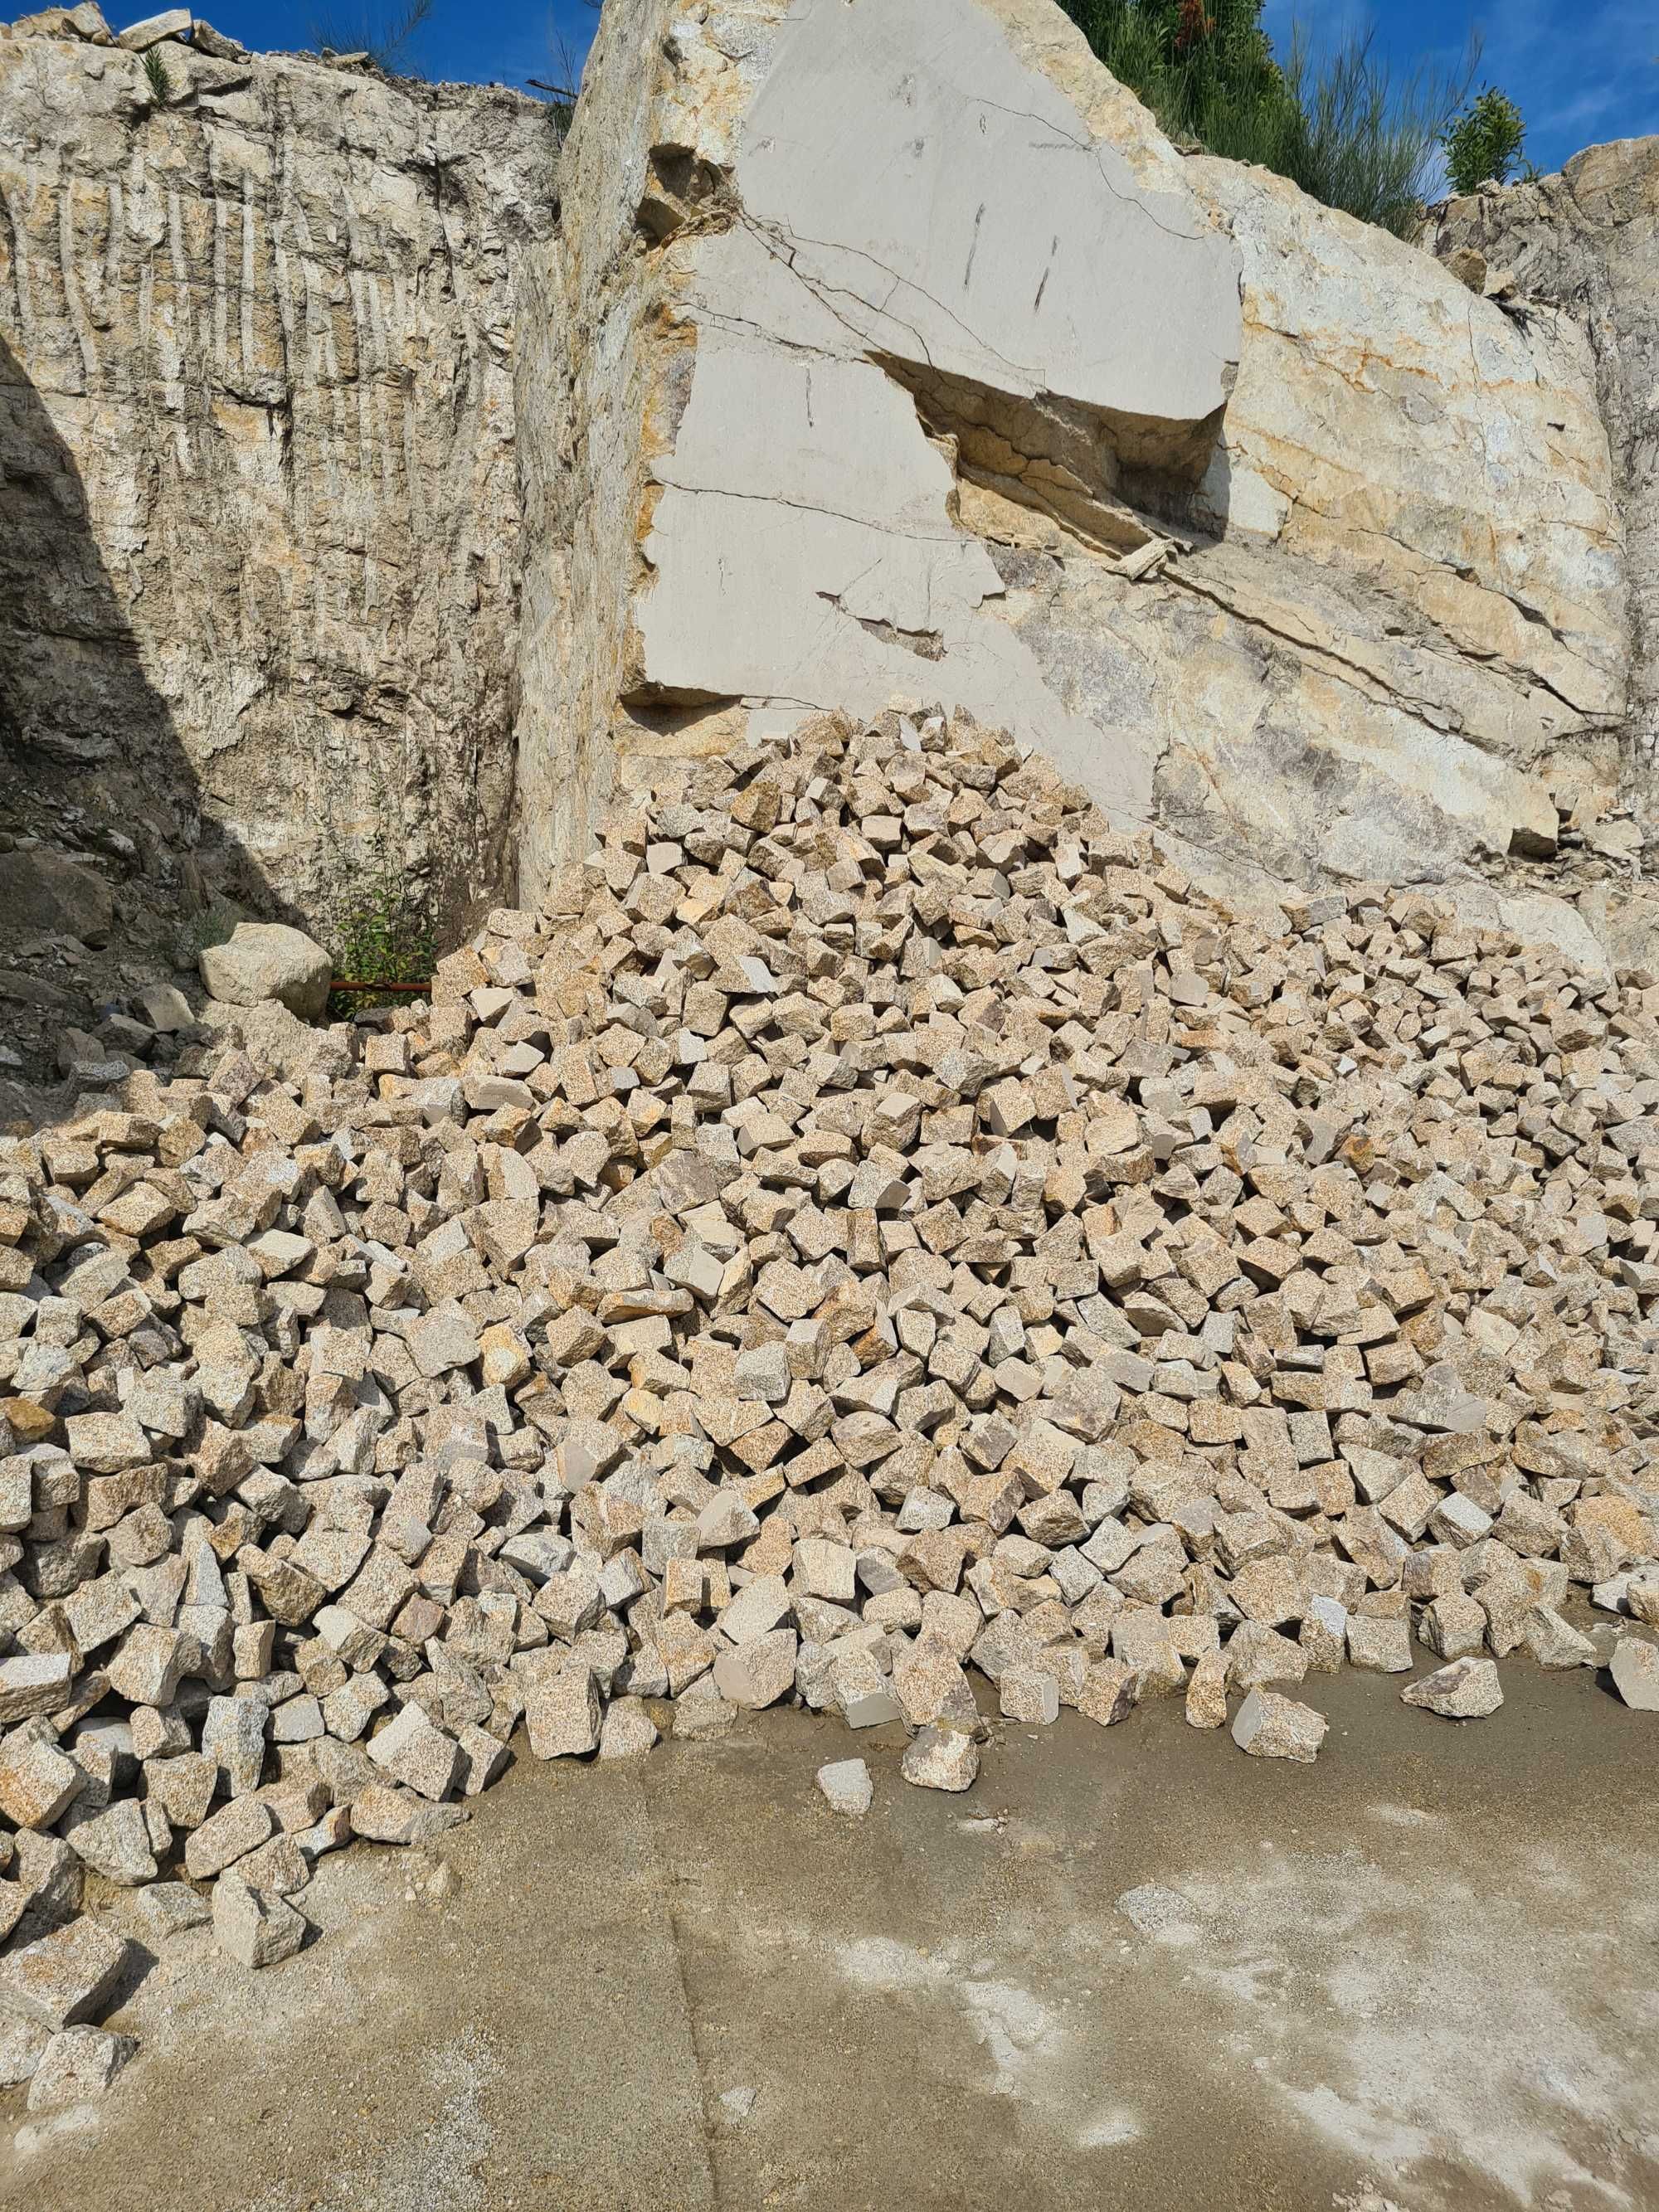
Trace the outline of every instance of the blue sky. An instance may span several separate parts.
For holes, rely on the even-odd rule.
[[[1586,145],[1619,137],[1659,133],[1659,0],[1489,0],[1472,6],[1468,0],[1268,0],[1263,20],[1278,46],[1287,45],[1293,21],[1300,21],[1319,41],[1370,30],[1377,50],[1406,74],[1419,64],[1462,76],[1472,34],[1480,40],[1476,82],[1497,82],[1519,104],[1528,125],[1527,154],[1542,171],[1554,170]]]
[[[1498,82],[1520,104],[1528,125],[1528,151],[1541,169],[1553,170],[1583,146],[1607,138],[1659,132],[1659,0],[1268,0],[1264,21],[1281,46],[1298,19],[1318,43],[1355,29],[1373,29],[1377,50],[1406,72],[1422,62],[1443,72],[1458,69],[1472,30],[1483,37],[1480,78]],[[595,19],[580,0],[501,0],[483,9],[473,0],[435,0],[431,15],[411,44],[411,58],[429,76],[508,82],[557,76],[560,39],[579,61]],[[330,20],[349,35],[368,18],[396,15],[399,0],[201,0],[217,27],[257,47],[294,47],[309,44],[319,22]],[[142,0],[110,14],[117,26],[152,11],[160,0]]]
[[[428,77],[523,83],[532,78],[558,82],[561,39],[578,68],[598,17],[579,0],[498,0],[485,7],[472,0],[435,0],[429,16],[410,43],[409,59]],[[197,9],[219,29],[257,49],[298,49],[317,43],[316,33],[328,26],[340,32],[335,45],[362,43],[365,27],[396,21],[404,11],[408,0],[191,0]],[[118,28],[167,3],[161,0],[103,0],[107,18]]]

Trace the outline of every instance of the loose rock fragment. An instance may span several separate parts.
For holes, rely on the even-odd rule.
[[[82,1918],[0,1959],[0,2008],[9,2008],[55,2031],[96,2018],[118,1984],[128,1960],[131,1945],[90,1918]]]
[[[453,1804],[434,1805],[401,1786],[375,1784],[364,1788],[353,1798],[350,1808],[351,1832],[369,1840],[405,1846],[423,1844],[469,1818],[466,1808]]]
[[[395,1719],[374,1735],[368,1747],[368,1758],[387,1775],[435,1802],[443,1801],[455,1786],[465,1763],[459,1744],[434,1724],[421,1707],[412,1702],[404,1705]]]
[[[1620,1637],[1609,1663],[1612,1678],[1625,1705],[1640,1711],[1659,1712],[1659,1646],[1635,1636]]]
[[[220,1949],[246,1968],[256,1971],[280,1962],[301,1949],[308,1925],[298,1911],[278,1897],[257,1891],[233,1870],[219,1875],[213,1893],[212,1920],[215,1939]]]
[[[860,1817],[867,1812],[872,1800],[872,1784],[868,1767],[861,1759],[827,1763],[817,1770],[817,1784],[833,1812],[852,1817]]]
[[[90,2027],[70,2027],[53,2035],[43,2051],[28,2086],[27,2107],[33,2112],[49,2112],[100,2097],[137,2049],[136,2039]]]
[[[532,1692],[524,1708],[531,1751],[539,1759],[590,1753],[599,1747],[601,1721],[600,1698],[592,1671],[579,1662],[571,1662]]]
[[[1116,1662],[1103,1661],[1089,1668],[1077,1696],[1078,1711],[1103,1726],[1115,1724],[1127,1717],[1139,1700],[1139,1675],[1135,1668]]]
[[[978,1776],[980,1759],[978,1747],[973,1737],[952,1729],[930,1726],[922,1729],[908,1746],[901,1762],[902,1778],[920,1787],[960,1793],[970,1788]]]
[[[641,1698],[623,1698],[614,1700],[605,1710],[599,1736],[599,1755],[604,1760],[635,1757],[651,1750],[659,1740],[659,1732]]]
[[[21,1655],[0,1660],[0,1723],[59,1712],[68,1702],[71,1692],[72,1667],[68,1652],[54,1651],[34,1655]]]
[[[718,1656],[714,1667],[714,1680],[721,1695],[741,1710],[760,1710],[775,1703],[794,1686],[798,1640],[793,1631],[780,1630],[752,1638],[748,1643]]]
[[[1038,1669],[1010,1668],[1005,1672],[999,1686],[1000,1711],[1005,1719],[1042,1725],[1051,1724],[1058,1720],[1060,1704],[1058,1682],[1053,1674]]]
[[[87,1774],[62,1752],[49,1735],[32,1736],[27,1728],[21,1728],[0,1747],[0,1813],[17,1826],[40,1829],[52,1826],[87,1785]]]
[[[120,1887],[135,1887],[155,1879],[157,1866],[143,1810],[137,1800],[123,1797],[99,1813],[76,1807],[67,1818],[64,1832],[71,1847],[85,1863],[108,1881]]]
[[[1487,1716],[1497,1710],[1504,1702],[1496,1665],[1488,1659],[1465,1657],[1451,1662],[1402,1690],[1402,1702],[1424,1708],[1444,1717],[1461,1720]]]
[[[252,1797],[234,1800],[188,1837],[185,1855],[185,1869],[193,1881],[208,1880],[258,1847],[270,1837],[276,1824],[269,1805]]]
[[[702,1741],[726,1735],[737,1719],[738,1709],[720,1693],[711,1680],[705,1678],[695,1683],[675,1701],[672,1732],[677,1741]]]
[[[833,1696],[848,1726],[854,1729],[880,1725],[901,1718],[901,1706],[872,1656],[866,1650],[859,1649],[835,1665],[832,1671]]]
[[[49,2027],[17,2012],[0,2008],[0,2088],[19,2086],[31,2079],[55,2033]]]
[[[210,1906],[194,1888],[181,1881],[156,1881],[142,1889],[136,1901],[138,1915],[149,1941],[160,1942],[210,1919]]]
[[[722,2111],[730,2124],[738,2125],[747,2118],[754,2106],[757,2093],[752,2087],[738,2086],[721,2093],[720,2101]]]
[[[457,1786],[463,1796],[470,1797],[483,1793],[512,1762],[511,1748],[479,1725],[464,1724],[459,1731],[457,1740],[461,1757]]]
[[[203,982],[214,998],[236,1006],[253,1006],[267,1000],[277,1000],[301,1020],[319,1020],[325,1008],[332,965],[327,952],[303,933],[287,925],[241,922],[226,943],[204,948],[198,957]]]
[[[1252,1756],[1283,1758],[1304,1763],[1313,1763],[1328,1727],[1325,1717],[1303,1704],[1267,1690],[1253,1688],[1233,1720],[1231,1733],[1236,1744]]]
[[[1184,1716],[1190,1725],[1205,1729],[1224,1725],[1227,1718],[1227,1680],[1225,1656],[1218,1650],[1201,1656],[1194,1668],[1188,1690]]]
[[[1355,1614],[1348,1617],[1346,1633],[1349,1658],[1354,1666],[1375,1671],[1408,1672],[1412,1665],[1409,1624],[1406,1618],[1376,1618]]]
[[[1534,1607],[1526,1617],[1525,1638],[1527,1648],[1541,1666],[1556,1669],[1596,1664],[1595,1644],[1571,1627],[1553,1607],[1542,1604]]]

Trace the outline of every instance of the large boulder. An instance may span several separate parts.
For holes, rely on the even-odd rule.
[[[249,1007],[274,1000],[303,1020],[319,1021],[325,1011],[332,970],[331,957],[313,939],[296,928],[283,924],[241,923],[226,943],[204,948],[198,957],[202,981],[213,998],[234,1006]]]
[[[173,9],[153,15],[129,26],[118,34],[117,43],[127,51],[141,52],[165,40],[187,37],[191,30],[192,19],[189,9]]]

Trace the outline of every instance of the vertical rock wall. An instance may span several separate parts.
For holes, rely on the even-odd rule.
[[[1627,708],[1623,728],[1632,778],[1652,827],[1659,797],[1659,135],[1590,148],[1571,161],[1561,173],[1529,184],[1456,199],[1439,211],[1432,236],[1436,252],[1448,259],[1466,249],[1480,255],[1489,279],[1510,278],[1518,313],[1542,320],[1567,322],[1586,332],[1594,352],[1600,398],[1626,533],[1631,607]]]
[[[163,899],[191,872],[248,902],[324,926],[343,896],[382,865],[441,910],[461,908],[510,878],[520,518],[512,354],[520,268],[551,233],[556,150],[546,108],[500,88],[414,86],[304,58],[161,46],[168,89],[159,98],[140,57],[106,43],[94,10],[79,10],[91,37],[0,35],[0,731],[14,798],[27,787],[130,830],[141,878]]]
[[[900,0],[857,12],[779,0],[740,0],[714,13],[673,0],[609,0],[564,167],[563,280],[574,391],[562,502],[571,526],[571,677],[543,735],[551,783],[592,806],[616,768],[634,777],[823,705],[874,711],[898,693],[945,699],[1035,736],[1129,813],[1149,801],[1147,764],[1131,735],[1107,745],[1046,683],[1029,648],[986,605],[1004,591],[990,553],[957,523],[952,438],[932,434],[928,404],[1040,417],[1033,478],[1109,501],[1124,475],[1154,466],[1195,479],[1237,362],[1238,300],[1235,257],[1185,191],[1179,163],[1046,0],[1006,0],[994,13],[954,8],[942,39],[933,0]],[[550,857],[527,778],[524,870],[533,884]]]
[[[519,873],[523,896],[543,896],[560,866],[581,854],[592,822],[613,792],[619,757],[662,742],[676,755],[741,736],[746,716],[705,720],[698,706],[629,705],[638,674],[634,604],[650,576],[641,550],[650,489],[645,455],[669,441],[692,357],[674,335],[672,274],[659,248],[674,204],[663,197],[663,165],[693,197],[713,178],[690,152],[697,120],[672,111],[681,63],[665,0],[605,0],[560,167],[560,238],[545,266],[547,289],[535,332],[526,324],[520,346],[520,421],[534,427],[535,457],[526,448],[525,489],[538,521],[527,533],[518,762]],[[716,33],[744,43],[750,26],[723,10]]]

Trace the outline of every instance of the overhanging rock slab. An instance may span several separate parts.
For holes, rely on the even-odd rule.
[[[1047,0],[884,0],[881,7],[774,0],[708,13],[635,3],[608,10],[565,168],[574,331],[592,328],[611,362],[603,393],[589,366],[581,404],[615,456],[619,412],[638,429],[635,489],[603,488],[574,557],[628,566],[628,603],[592,656],[610,660],[624,773],[659,750],[692,750],[712,708],[721,742],[734,704],[775,720],[825,707],[874,712],[899,695],[959,704],[1031,737],[1126,817],[1146,819],[1153,762],[1131,732],[1104,732],[1073,712],[999,611],[1006,586],[987,546],[958,520],[954,438],[929,434],[936,411],[969,406],[1033,431],[1033,461],[1060,489],[1110,501],[1124,470],[1158,467],[1197,481],[1237,368],[1241,315],[1236,250],[1187,189],[1180,163]],[[623,81],[643,52],[656,60],[644,149]],[[625,207],[602,173],[622,143],[638,191]],[[1079,88],[1110,111],[1111,138],[1078,102]],[[529,876],[551,861],[545,838],[526,856]],[[591,729],[598,698],[587,689],[575,726]]]

